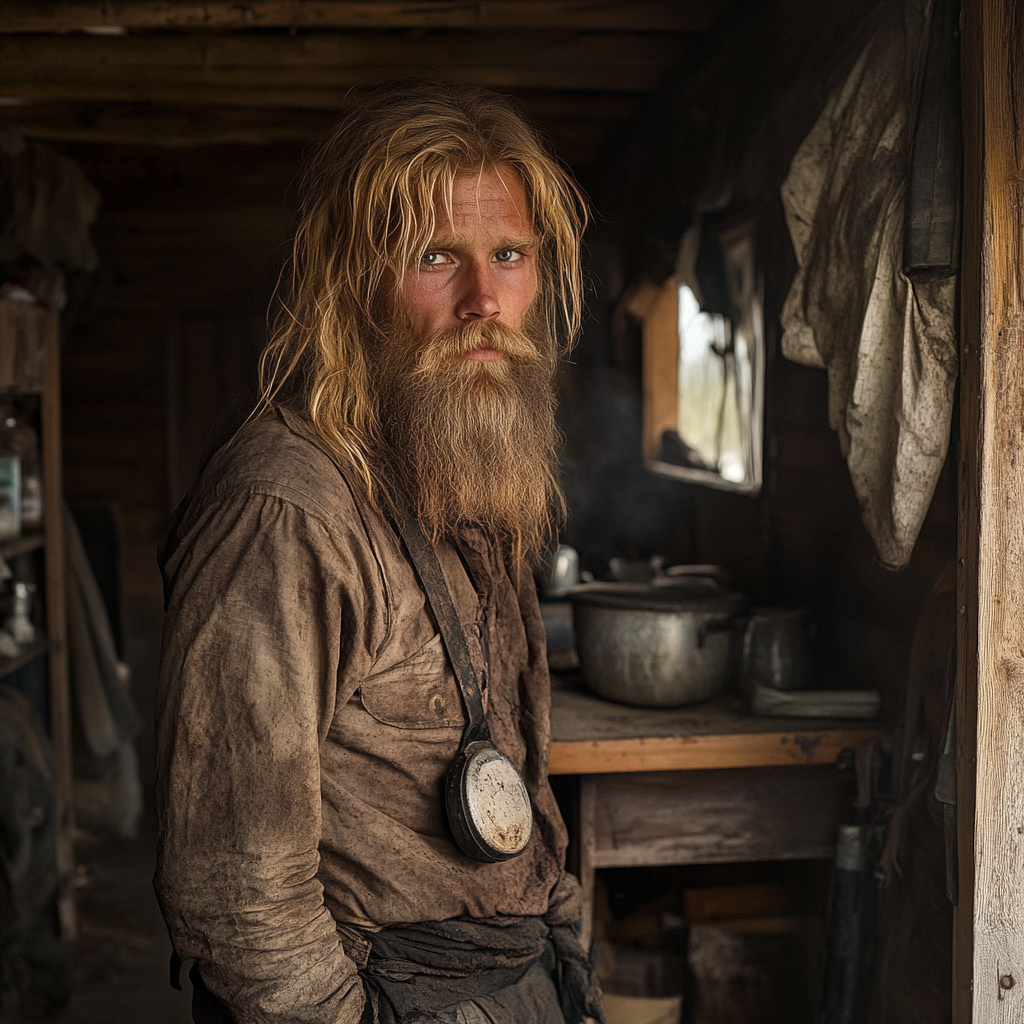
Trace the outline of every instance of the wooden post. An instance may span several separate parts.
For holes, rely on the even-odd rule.
[[[54,754],[54,785],[58,814],[57,855],[59,877],[58,908],[62,935],[67,939],[74,938],[77,930],[74,895],[73,804],[73,771],[71,747],[71,716],[66,629],[64,534],[63,518],[60,341],[59,315],[51,312],[48,316],[45,346],[44,386],[41,413],[41,442],[44,500],[46,619],[49,659],[50,730]]]
[[[1024,0],[963,0],[963,63],[965,158],[964,252],[962,284],[962,453],[960,470],[958,778],[960,898],[954,922],[954,1024],[1007,1024],[1024,1020],[1024,135]]]
[[[580,776],[578,832],[579,860],[579,876],[582,892],[582,922],[581,939],[585,949],[589,949],[593,938],[595,889],[596,875],[594,862],[597,796],[597,785],[595,780],[588,776]]]

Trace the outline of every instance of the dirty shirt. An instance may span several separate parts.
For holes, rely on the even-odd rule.
[[[395,531],[321,447],[300,417],[282,410],[246,425],[210,462],[177,517],[162,568],[169,597],[157,707],[159,849],[155,887],[177,954],[197,960],[208,987],[230,1008],[237,1022],[358,1022],[363,1011],[364,989],[356,967],[368,955],[363,933],[388,926],[505,915],[546,915],[551,904],[579,911],[574,879],[564,873],[565,830],[546,778],[550,703],[543,628],[531,574],[510,577],[500,555],[479,530],[469,529],[436,549],[479,676],[493,740],[521,771],[534,805],[534,833],[523,855],[504,863],[482,864],[463,856],[449,836],[441,800],[442,780],[459,747],[466,715],[428,605]]]

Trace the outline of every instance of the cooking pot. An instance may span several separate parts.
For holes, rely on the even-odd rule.
[[[590,689],[608,700],[644,707],[677,707],[709,699],[722,691],[729,681],[733,633],[745,625],[746,599],[708,577],[663,578],[652,584],[598,583],[576,587],[569,596],[573,604],[575,632],[582,672]]]

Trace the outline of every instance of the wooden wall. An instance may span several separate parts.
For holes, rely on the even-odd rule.
[[[66,147],[101,192],[103,200],[95,231],[104,277],[95,315],[87,316],[65,341],[63,353],[65,476],[68,497],[114,501],[122,519],[127,658],[133,667],[138,701],[149,719],[160,641],[162,594],[155,553],[166,525],[176,476],[189,471],[169,464],[172,414],[199,390],[175,391],[182,349],[199,338],[237,337],[240,320],[259,331],[293,228],[286,201],[301,159],[301,148],[233,146],[181,149],[82,144]],[[144,780],[151,781],[151,730],[147,727],[140,740]],[[207,423],[196,431],[204,434],[215,414],[216,389],[205,398]],[[195,442],[184,445],[194,461]]]

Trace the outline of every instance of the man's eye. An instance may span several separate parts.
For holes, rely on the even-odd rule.
[[[447,258],[445,254],[441,252],[427,252],[421,258],[421,265],[426,266],[436,266],[441,265],[445,262]]]
[[[522,253],[515,250],[500,250],[495,254],[495,258],[498,262],[511,263],[522,259]]]

